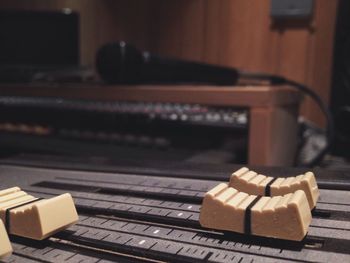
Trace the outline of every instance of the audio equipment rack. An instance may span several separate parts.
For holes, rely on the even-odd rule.
[[[153,103],[162,105],[169,104],[189,105],[200,107],[210,107],[222,109],[229,108],[247,111],[247,139],[248,143],[247,150],[248,154],[247,159],[250,165],[291,165],[294,161],[297,145],[297,135],[298,129],[297,120],[301,96],[297,91],[284,86],[214,86],[192,85],[154,85],[124,86],[81,84],[83,85],[63,85],[55,84],[51,85],[37,84],[20,85],[16,84],[1,84],[0,91],[3,96],[12,96],[34,98],[51,98],[56,99],[63,103],[66,100],[90,100],[96,102],[129,103],[141,106]],[[215,121],[210,120],[214,126]]]

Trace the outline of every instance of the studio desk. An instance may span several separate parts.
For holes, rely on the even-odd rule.
[[[146,103],[151,102],[164,103],[196,104],[217,107],[231,107],[245,109],[248,114],[247,128],[248,132],[247,159],[250,165],[292,165],[295,156],[297,144],[297,120],[301,97],[298,92],[288,87],[252,86],[236,86],[232,87],[214,86],[194,86],[184,85],[158,86],[154,85],[140,86],[122,86],[53,84],[49,86],[41,84],[20,85],[16,84],[7,85],[1,84],[0,89],[1,96],[42,97],[91,100],[98,101],[124,101]]]

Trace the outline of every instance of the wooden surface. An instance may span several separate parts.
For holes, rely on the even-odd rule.
[[[196,103],[210,105],[253,107],[269,107],[300,104],[301,99],[301,95],[293,89],[287,87],[251,86],[240,86],[224,87],[220,86],[170,85],[166,86],[156,85],[123,86],[99,85],[61,85],[49,86],[30,84],[32,85],[6,85],[2,84],[0,87],[0,95],[7,95],[30,96],[46,96],[83,99],[113,101],[117,100],[124,101],[168,102],[181,103]]]
[[[52,86],[40,86],[32,84],[33,85],[0,85],[0,94],[9,96],[13,95],[24,96],[42,96],[109,101],[129,101],[152,102],[193,103],[197,103],[205,105],[243,107],[249,108],[248,163],[251,165],[271,165],[275,166],[286,165],[292,165],[294,160],[297,144],[297,132],[298,128],[297,121],[301,97],[300,93],[288,87],[248,86],[234,86],[230,87],[212,86],[177,86],[173,85],[163,86],[150,85],[146,86],[107,86],[103,85],[67,86],[58,85]]]
[[[178,0],[174,1],[154,0],[1,0],[0,8],[16,8],[50,10],[57,10],[67,6],[81,13],[81,63],[85,65],[93,65],[96,51],[102,44],[111,41],[123,40],[133,43],[139,48],[149,50],[162,55],[211,63],[226,66],[231,66],[246,70],[280,74],[297,81],[307,84],[320,94],[322,98],[328,101],[330,92],[334,30],[338,0],[314,0],[314,14],[310,19],[302,20],[275,20],[270,17],[270,0],[258,0],[254,1],[244,0]],[[323,116],[314,103],[307,98],[302,108],[302,114],[308,118],[320,124],[324,122]]]
[[[272,166],[293,165],[297,147],[298,137],[297,139],[298,129],[297,117],[298,115],[298,105],[288,105],[290,106],[274,107],[254,107],[250,109],[250,122],[249,137],[248,154],[249,164],[260,164]]]

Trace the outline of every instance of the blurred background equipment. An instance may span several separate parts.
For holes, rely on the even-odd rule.
[[[271,11],[270,12],[272,17],[276,18],[285,19],[299,19],[310,18],[313,13],[314,1],[315,0],[271,0],[271,8],[270,6]]]
[[[147,51],[140,51],[128,43],[121,41],[114,43],[109,43],[104,45],[97,51],[96,62],[96,68],[102,79],[108,83],[113,84],[161,84],[194,83],[198,84],[235,85],[238,79],[238,72],[233,68],[225,67],[190,61],[166,58],[152,54]]]
[[[330,94],[331,86],[334,35],[338,1],[317,0],[313,1],[311,13],[306,19],[294,18],[281,19],[271,16],[271,0],[259,1],[252,6],[249,2],[241,0],[210,2],[200,0],[165,2],[161,0],[152,0],[132,1],[122,0],[63,1],[57,0],[43,1],[2,0],[0,8],[4,10],[10,10],[59,11],[68,8],[79,14],[79,42],[80,66],[94,67],[97,50],[106,43],[122,40],[132,44],[141,50],[147,50],[156,55],[237,68],[245,71],[264,72],[285,77],[310,86],[327,102]],[[301,115],[321,126],[324,125],[324,116],[310,99],[306,98],[301,109]]]
[[[44,80],[47,81],[75,81],[81,79],[82,69],[80,66],[79,17],[78,13],[74,12],[70,9],[66,8],[59,11],[12,10],[0,10],[0,82],[28,82]]]
[[[2,5],[4,12],[16,14],[16,9],[20,8],[19,14],[41,12],[74,17],[71,28],[78,28],[75,38],[71,38],[71,46],[79,46],[78,54],[79,64],[72,68],[68,65],[62,70],[36,73],[30,85],[2,85],[3,107],[12,112],[3,119],[2,131],[26,131],[46,131],[39,136],[53,135],[59,138],[69,139],[69,144],[81,140],[85,142],[104,142],[104,146],[122,145],[132,149],[135,145],[162,145],[161,149],[185,149],[195,146],[195,153],[183,159],[200,160],[205,156],[210,160],[277,165],[285,164],[314,165],[320,162],[329,148],[332,135],[330,116],[320,98],[326,99],[330,74],[323,72],[331,58],[325,50],[331,50],[332,41],[327,36],[332,34],[335,17],[336,3],[325,2],[321,5],[316,1],[299,2],[294,5],[289,1],[262,3],[250,10],[249,16],[242,18],[248,27],[252,17],[259,20],[259,28],[251,28],[252,35],[244,35],[242,29],[234,19],[234,10],[244,10],[248,7],[241,1],[217,4],[192,1],[166,5],[157,0],[147,0],[135,5],[133,1],[92,1],[87,3],[76,1],[73,8],[66,3],[54,1],[49,5],[41,1],[25,4],[20,1],[4,1]],[[304,92],[309,89],[299,83],[308,83],[313,89],[307,93],[321,106],[325,119],[313,103],[306,99],[301,114],[321,127],[326,123],[325,135],[327,144],[319,144],[308,158],[296,157],[297,148],[301,149],[308,136],[304,137],[297,142],[298,127],[297,123],[300,95],[287,91],[292,85]],[[128,72],[118,83],[161,84],[157,86],[129,87],[111,86],[92,83],[96,52],[97,56],[97,69],[101,77],[111,83],[122,73]],[[138,50],[147,50],[151,52],[138,52],[128,45],[118,46],[117,60],[104,51],[116,49],[115,43],[104,47],[104,43],[124,39],[136,46]],[[203,86],[203,84],[235,84],[239,73],[243,80],[238,83],[240,88]],[[235,123],[239,120],[246,120],[245,126],[237,135]],[[115,71],[118,61],[128,61],[119,72]],[[191,83],[192,87],[165,85],[164,80],[169,84]],[[30,117],[24,121],[20,115],[24,108]],[[97,103],[103,110],[93,118]],[[303,59],[310,54],[317,54],[322,49],[323,55]],[[222,133],[223,129],[230,129],[228,138]],[[292,12],[301,10],[303,14],[289,16]],[[112,65],[111,61],[117,63],[106,71],[105,65]],[[68,104],[85,105],[72,109]],[[55,23],[48,20],[47,24],[55,29]],[[213,151],[223,158],[213,158]],[[82,85],[72,85],[78,81],[84,81]],[[249,72],[268,72],[263,75]],[[295,94],[288,99],[284,99],[289,94]],[[177,60],[163,59],[170,56]],[[109,106],[113,113],[106,113]],[[184,61],[189,68],[183,69]],[[190,11],[191,16],[182,15]],[[72,84],[60,85],[64,81]],[[50,119],[50,113],[57,117]],[[98,151],[84,151],[92,154]],[[238,73],[234,68],[243,69]],[[31,101],[28,106],[27,95]],[[162,79],[155,81],[154,76]],[[289,11],[281,15],[282,10]],[[329,21],[326,27],[323,21]],[[201,67],[200,73],[195,67]],[[197,106],[201,112],[197,115]],[[97,132],[94,127],[101,127]],[[140,130],[147,132],[140,135]],[[59,147],[50,148],[58,151]],[[36,147],[44,145],[35,143]],[[309,76],[320,76],[316,79]],[[198,135],[193,139],[193,133]]]
[[[1,111],[7,114],[1,115],[1,120],[4,124],[0,138],[6,152],[8,148],[23,151],[36,151],[75,155],[91,155],[128,156],[132,158],[142,158],[188,160],[198,160],[197,156],[207,156],[206,162],[216,162],[221,163],[232,162],[276,165],[293,163],[297,145],[297,116],[300,94],[286,87],[257,87],[233,86],[157,85],[144,86],[96,85],[46,87],[47,92],[43,92],[45,86],[1,85],[0,90],[3,96],[0,102]],[[36,126],[40,126],[46,133],[37,133]],[[30,132],[23,132],[21,124],[26,126]],[[220,152],[215,159],[212,152]],[[294,142],[287,145],[285,141]]]
[[[321,109],[326,119],[326,127],[325,131],[326,137],[325,144],[319,143],[318,149],[314,151],[311,158],[302,158],[303,154],[298,158],[298,164],[313,166],[321,162],[330,149],[334,138],[334,134],[333,119],[328,107],[318,94],[308,87],[297,82],[289,80],[281,76],[263,73],[245,72],[241,72],[233,68],[227,67],[223,67],[190,61],[170,59],[154,55],[147,51],[141,52],[131,45],[122,41],[115,43],[110,43],[103,46],[97,51],[96,66],[98,71],[104,81],[111,84],[145,84],[150,83],[163,85],[181,83],[186,84],[198,84],[202,83],[210,85],[235,85],[241,78],[245,81],[268,82],[271,86],[278,85],[289,85],[290,88],[294,88],[311,97]],[[305,146],[303,150],[305,153]]]

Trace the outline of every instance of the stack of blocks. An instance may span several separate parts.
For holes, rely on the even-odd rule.
[[[314,174],[310,172],[295,177],[281,178],[274,178],[261,175],[244,167],[233,173],[229,183],[222,183],[205,194],[200,214],[200,223],[203,227],[267,237],[298,241],[302,240],[306,235],[307,231],[312,219],[311,210],[315,207],[319,194],[317,185]]]

